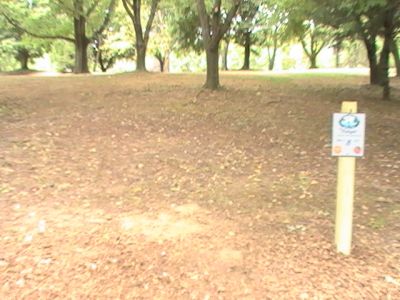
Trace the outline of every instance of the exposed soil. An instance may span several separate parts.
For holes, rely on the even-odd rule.
[[[227,73],[222,77],[224,88],[217,92],[199,91],[204,77],[200,75],[129,74],[110,76],[64,76],[58,77],[0,76],[0,299],[400,299],[400,92],[395,88],[392,102],[379,101],[381,90],[367,86],[367,78],[361,76],[285,75],[268,77],[247,73]],[[342,100],[358,100],[360,111],[367,113],[367,157],[357,160],[357,186],[354,215],[354,235],[352,256],[337,255],[333,241],[335,206],[336,158],[330,157],[331,113],[339,111]]]

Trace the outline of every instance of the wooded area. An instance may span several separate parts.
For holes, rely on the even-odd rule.
[[[56,0],[4,0],[0,5],[0,68],[7,70],[14,67],[11,57],[20,64],[21,70],[28,69],[29,61],[49,52],[61,70],[71,69],[76,73],[88,73],[90,68],[94,70],[99,66],[102,71],[106,71],[120,59],[130,59],[136,61],[136,70],[145,71],[148,52],[159,61],[161,70],[165,70],[171,53],[175,52],[182,56],[191,51],[206,53],[207,78],[204,87],[214,89],[219,87],[219,69],[227,70],[229,45],[234,43],[243,47],[243,70],[251,69],[251,55],[267,49],[267,55],[264,59],[269,71],[274,69],[277,51],[295,43],[301,44],[304,53],[309,60],[309,68],[318,68],[318,55],[327,47],[335,48],[336,66],[341,66],[340,56],[342,52],[351,48],[356,40],[362,42],[366,50],[370,71],[370,83],[384,86],[384,99],[390,98],[389,79],[390,56],[399,77],[400,73],[400,61],[397,47],[400,23],[398,0],[336,0],[332,1],[302,0],[245,0],[223,1],[153,0],[149,1],[133,0]],[[62,47],[64,42],[72,43],[73,47]]]

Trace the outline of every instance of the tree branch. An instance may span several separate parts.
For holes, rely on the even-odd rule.
[[[324,41],[322,41],[321,45],[318,47],[317,45],[315,52],[317,56],[325,46],[327,43]]]
[[[133,14],[133,8],[130,3],[126,0],[122,0],[123,5],[125,9],[132,21],[134,24],[134,20],[135,18]]]
[[[59,0],[55,0],[56,3],[65,10],[69,12],[74,16],[76,16],[76,12],[74,8],[72,7],[70,7],[63,2],[64,1]]]
[[[0,41],[1,41],[13,38],[13,36],[11,35],[3,35],[5,36],[0,36]]]
[[[138,39],[138,36],[142,41],[143,39],[143,33],[141,21],[141,0],[133,0],[133,6],[134,22],[134,26],[136,35],[136,39]]]
[[[149,39],[149,36],[152,25],[155,15],[155,14],[157,10],[157,6],[160,0],[152,0],[150,13],[148,21],[146,25],[146,27],[144,37],[144,38],[146,45]]]
[[[205,5],[204,0],[197,0],[197,5],[199,14],[200,24],[201,22],[203,40],[205,47],[208,47],[210,43],[210,26],[208,18],[208,16]]]
[[[25,33],[32,36],[32,37],[44,39],[59,39],[74,43],[76,41],[72,38],[60,35],[48,35],[36,33],[29,30],[19,25],[17,21],[11,18],[4,13],[1,13],[8,23],[10,24],[19,30],[20,30]]]
[[[223,23],[220,33],[220,38],[219,36],[220,40],[222,37],[230,27],[231,23],[237,12],[241,3],[241,0],[234,0],[234,4],[233,5],[229,11],[225,20],[224,25]]]
[[[304,38],[300,38],[300,41],[302,45],[303,49],[308,57],[310,58],[311,56],[311,54],[308,50],[306,44],[304,40]]]
[[[214,2],[213,9],[211,15],[212,15],[211,19],[212,21],[211,38],[213,42],[213,45],[217,44],[222,37],[221,35],[220,37],[221,25],[220,21],[221,19],[221,0],[215,0]]]
[[[95,9],[98,5],[99,4],[99,0],[98,0],[94,2],[91,7],[89,7],[85,15],[86,18],[89,18],[92,13],[93,13]]]
[[[112,15],[113,15],[116,3],[116,0],[110,0],[110,2],[106,12],[106,15],[101,25],[93,34],[91,38],[88,39],[91,41],[102,34],[110,22],[111,20]]]

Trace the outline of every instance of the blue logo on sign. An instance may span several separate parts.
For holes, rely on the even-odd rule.
[[[357,128],[360,123],[360,121],[357,116],[349,114],[342,117],[339,122],[340,126],[346,129],[352,129]]]

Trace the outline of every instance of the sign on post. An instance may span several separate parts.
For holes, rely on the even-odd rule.
[[[337,188],[336,218],[335,227],[335,241],[338,252],[348,255],[351,253],[353,213],[355,175],[356,157],[364,156],[365,124],[365,114],[357,114],[357,102],[343,102],[342,107],[342,113],[337,113],[333,115],[332,146],[332,156],[339,156],[338,163]]]
[[[351,113],[335,113],[333,116],[333,127],[332,150],[332,155],[335,156],[360,157],[364,156],[365,125],[365,114]]]

